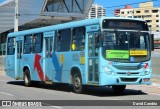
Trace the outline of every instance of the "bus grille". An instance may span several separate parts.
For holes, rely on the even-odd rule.
[[[122,82],[136,82],[138,78],[120,78]]]
[[[137,70],[141,69],[141,67],[133,66],[114,66],[116,69],[121,70]]]
[[[135,75],[139,75],[139,72],[131,72],[128,74],[128,72],[117,72],[118,75]]]

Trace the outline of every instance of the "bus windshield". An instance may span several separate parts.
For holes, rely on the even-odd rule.
[[[129,31],[119,31],[116,30],[112,31],[104,31],[103,36],[102,49],[104,58],[111,61],[126,62],[137,62],[148,61],[150,59],[150,55],[149,38],[149,33],[145,32]]]

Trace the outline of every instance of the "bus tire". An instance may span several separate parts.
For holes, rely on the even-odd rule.
[[[26,69],[24,73],[24,82],[26,87],[27,87],[31,86],[31,82],[30,73],[28,69]]]
[[[113,91],[117,94],[122,94],[124,91],[126,87],[126,85],[113,85],[112,87]]]
[[[79,94],[83,92],[82,79],[80,73],[75,73],[73,76],[73,86],[74,92]]]

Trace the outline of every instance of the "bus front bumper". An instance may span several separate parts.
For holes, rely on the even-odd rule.
[[[139,85],[143,84],[150,85],[151,83],[151,74],[142,76],[126,76],[128,75],[124,76],[110,75],[104,74],[106,73],[101,73],[100,76],[99,84],[100,86],[111,85]]]

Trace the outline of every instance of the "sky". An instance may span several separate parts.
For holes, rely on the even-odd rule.
[[[6,1],[4,0],[0,0],[0,2]]]
[[[154,6],[156,7],[160,7],[160,0],[94,0],[94,3],[97,4],[101,5],[106,8],[107,11],[106,15],[109,17],[113,16],[113,12],[115,8],[124,8],[124,6],[128,4],[132,4],[132,7],[137,8],[135,7],[139,7],[139,4],[138,3],[149,1],[153,1],[154,2]],[[4,1],[6,0],[0,0],[0,3]]]

